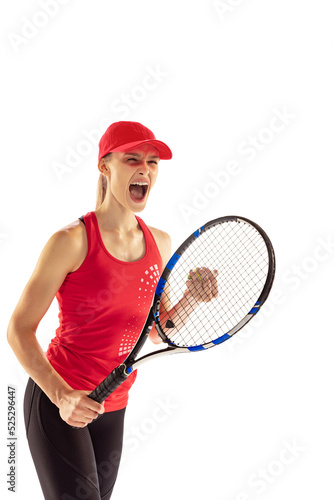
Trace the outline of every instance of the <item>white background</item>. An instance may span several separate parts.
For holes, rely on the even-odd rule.
[[[209,220],[222,215],[243,215],[259,223],[268,232],[277,253],[277,275],[269,302],[250,326],[224,345],[203,353],[165,358],[142,367],[132,391],[127,412],[123,459],[112,499],[125,497],[229,500],[333,498],[333,370],[332,281],[334,259],[332,214],[333,122],[333,9],[331,0],[228,0],[215,3],[211,0],[64,1],[42,8],[43,1],[22,0],[1,5],[1,190],[0,194],[1,338],[0,486],[2,498],[43,499],[25,437],[22,403],[27,378],[5,340],[8,321],[46,241],[57,230],[95,208],[97,169],[97,138],[112,121],[125,120],[140,121],[171,147],[174,159],[161,163],[159,178],[143,216],[145,222],[170,232],[174,251],[187,234]],[[7,492],[7,384],[17,389],[17,493]],[[39,326],[38,337],[45,350],[57,326],[57,305],[55,300]],[[234,161],[238,171],[226,178],[228,163]],[[217,184],[211,176],[225,174],[225,184]],[[69,152],[77,151],[75,166],[69,163]],[[96,133],[95,143],[87,141],[87,132]],[[57,176],[55,164],[68,168]],[[256,139],[257,148],[248,144]]]

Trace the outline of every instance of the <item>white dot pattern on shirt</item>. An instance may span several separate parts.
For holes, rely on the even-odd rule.
[[[138,289],[138,299],[140,299],[137,304],[138,312],[141,313],[141,307],[146,306],[147,295],[142,295],[143,290],[142,287],[148,285],[144,289],[144,293],[146,292],[152,293],[151,297],[153,298],[153,294],[160,277],[159,269],[157,263],[144,272],[144,278],[140,278]],[[138,336],[141,332],[138,331],[138,316],[132,316],[131,321],[127,326],[129,327],[125,329],[119,348],[119,356],[123,356],[131,352],[137,340]]]

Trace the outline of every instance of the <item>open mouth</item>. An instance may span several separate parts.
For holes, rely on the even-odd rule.
[[[144,181],[143,182],[139,181],[138,181],[131,184],[130,185],[129,189],[131,197],[134,201],[139,202],[143,201],[147,193],[148,189],[148,183]]]

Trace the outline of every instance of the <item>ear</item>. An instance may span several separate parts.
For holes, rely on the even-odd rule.
[[[99,160],[98,165],[98,170],[104,175],[109,175],[110,171],[109,168],[103,158]]]
[[[102,158],[98,161],[98,168],[100,172],[104,175],[109,175],[110,171],[109,163],[111,162],[113,154],[116,154],[114,153],[109,153],[109,154]]]

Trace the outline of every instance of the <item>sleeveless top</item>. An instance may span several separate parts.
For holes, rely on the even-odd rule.
[[[116,367],[123,362],[134,346],[141,332],[152,304],[155,289],[162,270],[162,259],[152,233],[140,218],[136,218],[144,235],[146,247],[145,255],[139,261],[127,262],[118,260],[109,253],[103,242],[95,213],[91,211],[81,218],[85,225],[88,242],[88,252],[84,261],[78,269],[67,274],[56,295],[59,307],[59,326],[56,330],[56,336],[51,340],[46,354],[50,363],[68,384],[75,390],[92,390]],[[105,411],[114,411],[124,408],[128,402],[128,392],[137,377],[136,369],[119,388],[105,400]]]

